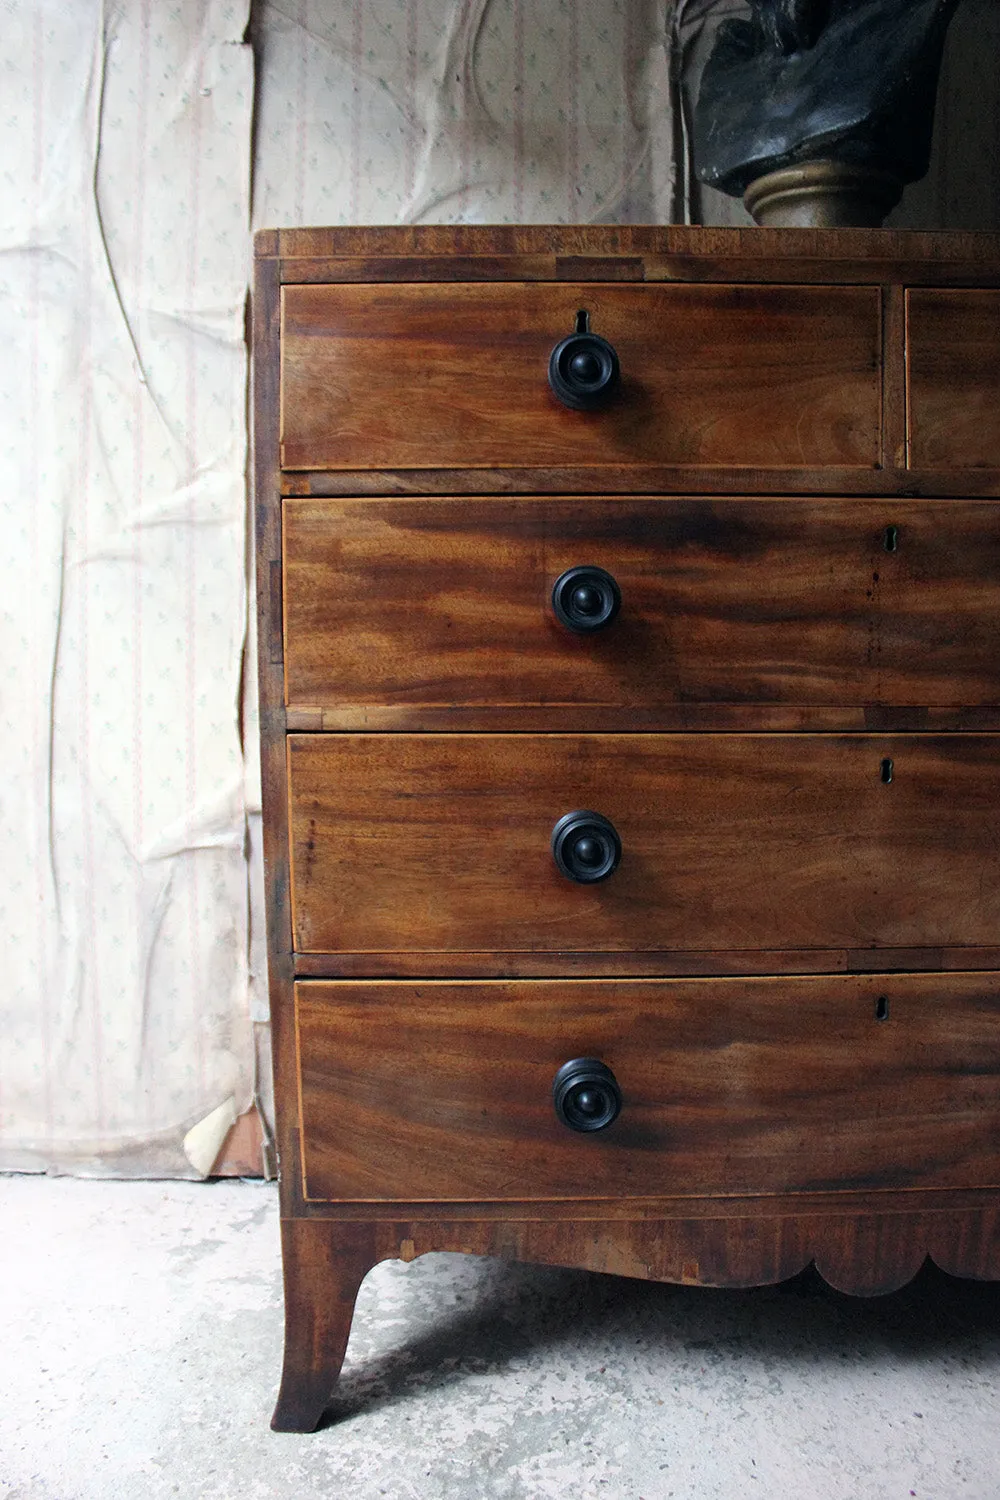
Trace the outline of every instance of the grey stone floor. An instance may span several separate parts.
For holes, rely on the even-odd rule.
[[[260,1183],[128,1183],[0,1177],[0,1495],[5,1500],[279,1500],[536,1500],[716,1500],[868,1500],[997,1500],[1000,1495],[1000,1287],[957,1283],[930,1270],[893,1297],[861,1302],[832,1292],[808,1274],[782,1287],[736,1293],[672,1287],[442,1255],[377,1267],[362,1289],[335,1419],[315,1436],[272,1434],[267,1426],[280,1364],[281,1303],[275,1190]]]

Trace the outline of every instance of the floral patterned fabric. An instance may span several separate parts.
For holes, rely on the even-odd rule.
[[[245,1106],[253,1077],[248,1004],[244,771],[237,714],[245,615],[245,287],[247,274],[253,65],[244,36],[247,6],[219,0],[130,0],[114,9],[92,0],[9,0],[0,30],[5,75],[0,200],[0,431],[9,474],[0,502],[6,557],[0,608],[0,756],[0,922],[4,968],[0,999],[0,1167],[134,1174],[194,1174],[182,1145],[188,1130],[211,1111]]]

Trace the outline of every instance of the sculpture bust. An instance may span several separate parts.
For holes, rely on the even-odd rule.
[[[945,34],[959,0],[750,0],[750,15],[721,22],[703,75],[694,118],[695,169],[700,180],[731,195],[743,194],[761,178],[780,171],[803,173],[806,164],[824,164],[829,181],[868,183],[872,216],[863,222],[879,222],[898,199],[905,184],[925,175],[929,160],[935,97]]]

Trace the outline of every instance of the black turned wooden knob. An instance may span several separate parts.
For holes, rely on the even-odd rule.
[[[616,618],[621,605],[621,592],[615,578],[602,568],[591,565],[582,565],[567,570],[557,579],[552,592],[553,609],[559,622],[576,633],[588,633],[604,628]]]
[[[586,411],[599,409],[611,401],[619,382],[619,359],[613,347],[607,340],[589,332],[575,332],[553,347],[549,362],[548,376],[551,389],[561,402],[572,409]]]
[[[614,1074],[607,1065],[594,1058],[584,1058],[568,1061],[562,1065],[555,1076],[552,1092],[555,1111],[561,1122],[571,1129],[582,1132],[592,1132],[605,1129],[617,1118],[622,1106],[622,1094]]]
[[[554,826],[551,838],[552,854],[561,873],[577,883],[593,883],[606,879],[616,870],[621,857],[622,847],[620,838],[612,823],[600,814],[587,810],[578,810],[563,815]]]

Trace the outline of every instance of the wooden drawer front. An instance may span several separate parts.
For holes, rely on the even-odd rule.
[[[658,709],[699,703],[948,705],[996,703],[1000,697],[996,663],[1000,632],[1000,510],[995,503],[717,500],[524,499],[287,500],[284,505],[285,664],[288,705],[322,709],[322,728],[393,727],[420,727],[420,710],[477,710],[494,725],[500,709],[581,708],[575,727],[584,728],[589,707]],[[593,563],[613,574],[622,592],[622,609],[611,626],[578,635],[555,619],[551,589],[564,570]]]
[[[662,464],[767,467],[827,466],[870,467],[878,462],[881,377],[880,310],[878,289],[869,287],[547,284],[419,286],[297,285],[282,289],[281,460],[285,469],[378,469]],[[551,394],[546,376],[551,349],[575,329],[578,309],[588,311],[592,331],[611,341],[620,357],[622,388],[609,410],[588,413],[567,409]]]
[[[289,735],[293,918],[296,949],[302,952],[498,950],[557,951],[709,950],[993,945],[1000,923],[1000,737],[988,735],[364,735]],[[577,884],[558,872],[550,851],[550,833],[559,817],[578,808],[601,813],[617,827],[624,850],[618,870],[600,884]],[[883,761],[892,761],[890,784],[881,781]]]
[[[910,463],[913,468],[1000,467],[1000,290],[915,289],[908,292],[907,335],[909,378],[909,417]]]
[[[687,1196],[846,1189],[984,1187],[1000,1184],[1000,975],[906,976],[655,981],[299,982],[296,988],[306,1195],[311,1198],[396,1200],[595,1199],[646,1195]],[[622,1114],[605,1132],[578,1134],[557,1120],[550,1099],[554,1073],[568,1059],[590,1056],[611,1066],[623,1094]]]

